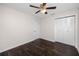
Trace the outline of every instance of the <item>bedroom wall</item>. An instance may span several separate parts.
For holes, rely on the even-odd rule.
[[[34,17],[31,15],[28,14],[30,13],[25,14],[27,13],[23,13],[17,10],[9,8],[10,7],[6,7],[0,6],[0,52],[3,52],[4,51],[15,47],[28,42],[34,40],[34,39],[39,38],[40,32],[39,20],[38,20]]]
[[[75,24],[75,45],[79,50],[79,39],[77,38],[79,38],[78,34],[79,36],[78,31],[79,33],[78,27],[79,29],[78,25],[79,27],[78,23],[79,25],[79,20],[78,15],[79,17],[78,13],[78,9],[72,9],[64,11],[56,13],[55,14],[55,15],[48,16],[48,17],[42,20],[41,21],[41,38],[43,38],[51,41],[55,41],[55,26],[54,28],[55,23],[55,19],[61,17],[69,16],[74,15],[76,15]],[[61,27],[60,26],[60,28],[61,28]]]
[[[78,18],[77,23],[77,42],[78,52],[79,50],[79,8],[77,14],[78,12],[78,15],[77,20]]]
[[[41,28],[41,31],[40,29],[41,34],[41,38],[42,38],[53,41],[54,39],[54,20],[53,16],[51,17],[52,16],[47,16],[47,18],[42,19],[40,23],[42,24],[40,24]]]

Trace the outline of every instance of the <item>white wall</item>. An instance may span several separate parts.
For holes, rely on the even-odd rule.
[[[77,42],[76,40],[78,49],[79,52],[79,8],[77,14],[78,12],[77,16],[78,14],[77,20],[78,18],[77,23]]]
[[[40,27],[41,25],[41,31],[40,29],[41,33],[41,38],[43,38],[49,40],[53,40],[54,38],[54,21],[53,17],[49,16],[47,16],[47,18],[42,19],[41,22]]]
[[[57,13],[55,15],[48,16],[48,17],[42,20],[41,20],[41,38],[44,38],[51,41],[55,41],[55,27],[54,26],[55,26],[55,19],[60,17],[71,16],[71,15],[76,15],[76,19],[75,19],[75,45],[76,47],[79,48],[79,39],[78,39],[78,35],[79,35],[78,33],[78,29],[77,29],[79,25],[78,25],[78,20],[79,20],[79,18],[78,17],[79,15],[78,15],[78,10],[77,9],[71,9],[66,11],[62,11],[62,12]],[[78,34],[78,35],[77,35]]]
[[[40,30],[39,21],[35,18],[27,13],[27,14],[21,12],[17,10],[12,9],[7,7],[0,6],[0,52],[2,52],[9,49],[13,48],[17,46],[28,42],[33,40],[37,38],[39,38],[39,37],[40,31],[39,33]]]

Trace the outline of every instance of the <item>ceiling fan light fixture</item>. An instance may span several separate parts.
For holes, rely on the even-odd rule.
[[[41,12],[42,13],[44,14],[46,11],[46,9],[42,9]]]
[[[44,3],[40,4],[39,8],[38,6],[30,5],[30,7],[33,7],[39,9],[39,10],[34,13],[36,14],[40,12],[43,14],[49,14],[47,12],[48,8],[49,10],[52,9],[56,9],[56,6],[51,7],[47,7],[47,3]]]

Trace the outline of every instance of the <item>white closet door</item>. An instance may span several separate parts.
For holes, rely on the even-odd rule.
[[[75,38],[74,34],[75,30],[73,29],[75,29],[74,24],[75,26],[74,19],[75,21],[75,16],[69,16],[71,17],[67,17],[56,19],[55,22],[55,41],[56,41],[68,44],[73,45],[75,45]]]

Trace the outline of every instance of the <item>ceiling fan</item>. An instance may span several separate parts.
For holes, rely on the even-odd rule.
[[[40,12],[45,14],[49,14],[47,12],[48,9],[56,9],[56,6],[51,7],[47,7],[47,3],[44,3],[40,4],[39,8],[38,6],[30,5],[30,7],[33,7],[39,9],[37,12],[34,13],[36,14]]]

